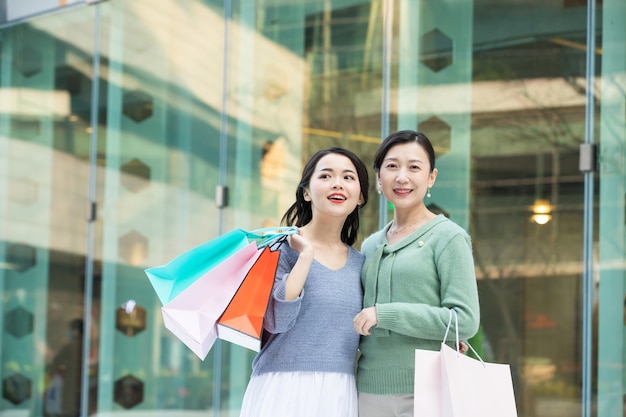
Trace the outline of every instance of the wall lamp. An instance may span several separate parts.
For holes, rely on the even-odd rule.
[[[551,212],[553,208],[548,200],[542,199],[536,199],[532,207],[533,214],[530,219],[534,222],[540,225],[544,225],[550,221],[552,217]]]

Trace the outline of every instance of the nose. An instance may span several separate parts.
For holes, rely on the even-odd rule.
[[[397,181],[395,182],[402,182],[406,181],[406,176],[404,170],[400,170],[397,175],[395,180]]]
[[[342,179],[340,177],[336,177],[333,182],[333,188],[342,188],[343,184],[342,183]]]

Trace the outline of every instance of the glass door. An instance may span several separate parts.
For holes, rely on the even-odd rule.
[[[93,341],[92,346],[97,349],[98,331],[94,326],[84,339],[85,319],[93,313],[85,304],[85,268],[87,256],[87,222],[84,209],[88,200],[88,182],[91,172],[89,159],[90,141],[90,113],[94,12],[89,8],[81,8],[65,15],[43,17],[2,30],[0,70],[0,292],[0,360],[3,364],[0,377],[4,388],[0,410],[30,410],[31,415],[76,415],[80,410],[83,371],[96,377],[96,350],[87,352],[88,368],[83,368],[84,340]],[[79,33],[84,44],[78,45],[71,40]],[[94,398],[96,391],[94,386],[87,391]]]
[[[223,180],[221,147],[225,19],[221,1],[109,1],[100,5],[100,100],[98,104],[98,155],[96,163],[96,203],[98,210],[94,240],[94,262],[101,267],[102,282],[97,322],[99,332],[97,412],[186,410],[219,411],[222,397],[227,395],[228,383],[222,384],[222,375],[229,375],[221,366],[223,359],[219,349],[213,349],[203,362],[166,329],[162,320],[161,304],[144,272],[146,268],[164,264],[179,254],[219,235],[223,227],[222,212],[216,201],[216,191]]]
[[[598,243],[596,252],[598,296],[596,308],[598,316],[597,325],[597,340],[594,346],[598,366],[597,381],[597,416],[623,415],[626,404],[626,228],[625,218],[626,176],[626,139],[625,135],[626,117],[626,97],[625,93],[626,77],[626,29],[623,23],[626,18],[626,4],[620,0],[604,0],[602,19],[601,74],[599,78],[601,107],[600,124],[599,168]],[[623,24],[616,24],[617,15]]]
[[[437,153],[438,178],[427,205],[433,210],[443,212],[471,233],[481,305],[481,328],[473,343],[486,360],[510,364],[519,414],[527,417],[554,415],[552,409],[570,415],[581,414],[581,298],[584,196],[583,177],[578,168],[578,149],[584,137],[586,99],[584,85],[585,77],[586,9],[583,4],[549,4],[537,1],[503,2],[492,0],[465,1],[394,1],[398,43],[394,64],[397,69],[397,95],[393,95],[398,111],[397,129],[421,129],[433,140]]]

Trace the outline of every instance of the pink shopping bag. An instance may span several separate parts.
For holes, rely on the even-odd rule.
[[[255,243],[251,243],[246,246],[203,275],[168,303],[162,307],[164,325],[203,361],[217,338],[217,321],[224,311],[237,291],[248,272],[262,252]]]

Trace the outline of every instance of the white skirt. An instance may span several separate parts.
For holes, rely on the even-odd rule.
[[[354,375],[341,373],[321,372],[272,372],[252,377],[245,392],[241,410],[240,417],[358,417],[358,399]]]

